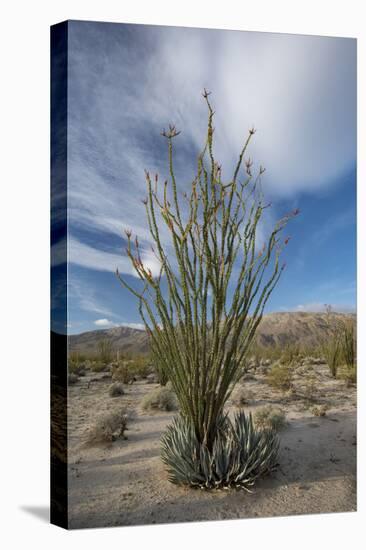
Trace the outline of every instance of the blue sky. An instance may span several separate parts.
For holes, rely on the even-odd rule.
[[[71,22],[69,26],[68,214],[69,234],[69,308],[68,331],[72,333],[123,324],[140,327],[136,301],[121,286],[114,274],[116,267],[134,284],[136,280],[124,251],[124,229],[130,228],[139,235],[145,254],[144,261],[154,267],[154,261],[149,251],[150,241],[141,200],[145,195],[144,168],[166,175],[166,148],[159,131],[171,121],[183,132],[175,141],[177,174],[182,191],[192,178],[195,160],[204,140],[207,116],[201,93],[204,87],[212,91],[212,102],[216,111],[215,126],[215,153],[228,179],[240,147],[252,124],[257,129],[250,152],[256,166],[263,165],[267,168],[262,183],[264,194],[274,204],[261,231],[294,207],[299,208],[302,214],[292,221],[287,232],[292,237],[285,253],[286,269],[268,304],[267,311],[319,311],[326,302],[341,311],[355,310],[356,296],[356,41],[350,39],[148,26]]]

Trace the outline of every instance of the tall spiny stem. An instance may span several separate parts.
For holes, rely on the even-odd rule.
[[[257,232],[264,210],[271,205],[264,205],[259,181],[264,172],[262,166],[255,177],[252,172],[252,162],[246,155],[255,130],[250,130],[239,155],[232,178],[225,184],[222,180],[221,166],[215,161],[213,149],[214,135],[214,113],[209,98],[209,93],[205,90],[203,94],[208,110],[207,134],[203,150],[198,156],[197,169],[190,191],[186,196],[187,212],[180,201],[174,166],[174,153],[173,142],[180,132],[173,126],[162,132],[168,145],[169,178],[159,193],[159,178],[146,172],[147,197],[144,201],[154,252],[160,264],[160,273],[155,277],[141,259],[139,240],[133,241],[131,232],[127,232],[127,253],[137,275],[144,283],[142,290],[137,292],[117,271],[120,282],[137,297],[141,316],[152,343],[152,347],[177,395],[182,414],[192,421],[198,441],[211,448],[215,439],[217,424],[235,383],[242,372],[245,356],[263,314],[264,308],[282,273],[284,265],[280,266],[279,258],[282,247],[280,235],[290,218],[298,214],[298,209],[278,220],[262,250],[257,247]],[[166,245],[167,239],[163,231],[169,235],[170,245]]]

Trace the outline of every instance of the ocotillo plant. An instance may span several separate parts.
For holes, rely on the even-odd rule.
[[[232,177],[225,183],[222,178],[222,170],[214,157],[213,144],[214,130],[213,123],[214,113],[207,92],[203,94],[208,110],[208,123],[205,144],[198,158],[196,173],[188,192],[180,196],[174,167],[173,142],[180,133],[173,125],[162,132],[168,146],[169,179],[160,187],[158,175],[153,177],[146,171],[147,196],[144,201],[148,225],[153,243],[153,251],[160,265],[160,272],[156,277],[144,263],[138,238],[133,239],[131,231],[127,231],[127,253],[138,276],[144,284],[139,292],[117,273],[123,285],[137,297],[141,316],[160,361],[178,397],[181,413],[193,426],[198,442],[211,450],[222,418],[224,406],[242,370],[246,353],[261,319],[264,308],[285,266],[280,264],[279,257],[283,244],[287,244],[288,238],[280,244],[280,235],[290,218],[297,214],[297,209],[278,221],[264,246],[258,251],[257,240],[258,227],[264,210],[271,205],[264,204],[259,182],[265,170],[261,166],[255,176],[252,172],[253,163],[247,156],[248,147],[256,130],[251,129],[240,152]],[[167,240],[163,230],[169,234],[171,246],[166,245]]]
[[[348,369],[354,369],[356,362],[356,335],[355,324],[352,320],[348,319],[344,321],[344,324],[342,334],[342,347],[343,357]]]
[[[328,329],[328,333],[323,338],[321,342],[321,350],[325,360],[330,370],[331,375],[336,378],[341,359],[342,345],[342,337],[343,323],[336,318],[332,313],[332,306],[325,304],[326,318]]]

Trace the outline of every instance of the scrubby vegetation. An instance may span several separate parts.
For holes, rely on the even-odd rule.
[[[317,416],[321,417],[326,416],[326,413],[329,407],[328,405],[324,404],[320,405],[316,405],[311,408],[310,411],[314,416]]]
[[[108,368],[107,364],[101,361],[93,361],[91,364],[91,369],[92,371],[97,373],[101,372],[105,372]]]
[[[292,385],[293,375],[293,370],[291,365],[286,364],[276,363],[270,370],[267,375],[267,380],[268,384],[275,388],[280,390],[285,391],[290,389]]]
[[[268,405],[255,411],[254,418],[255,424],[258,428],[266,430],[271,430],[278,431],[284,427],[286,423],[285,414],[283,410],[277,407],[273,407],[272,405]]]
[[[132,372],[128,367],[128,364],[125,362],[119,363],[121,362],[118,362],[112,365],[112,380],[115,381],[122,382],[123,384],[127,384],[132,381],[134,376]]]
[[[175,393],[170,389],[165,387],[161,387],[154,390],[150,393],[145,396],[141,402],[141,406],[143,410],[158,410],[171,411],[177,409],[177,399]]]
[[[239,408],[244,407],[244,406],[249,404],[249,403],[253,398],[253,393],[242,385],[238,385],[233,392],[232,397],[232,403]]]
[[[127,439],[124,434],[127,428],[127,412],[125,408],[123,408],[118,411],[104,414],[97,418],[94,425],[90,429],[87,438],[87,444],[109,443],[119,438]]]
[[[74,374],[78,376],[82,376],[85,375],[86,368],[87,364],[87,359],[85,355],[78,352],[72,352],[74,353],[70,353],[68,360],[68,372]]]
[[[322,346],[322,352],[328,366],[330,370],[331,375],[336,378],[341,357],[341,347],[340,334],[337,330],[323,341]]]
[[[317,380],[316,378],[313,370],[311,370],[304,376],[303,391],[303,397],[308,401],[312,402],[315,398],[316,393],[317,389]]]
[[[149,357],[137,356],[132,359],[127,360],[123,359],[112,363],[112,376],[113,380],[122,382],[123,384],[127,384],[132,382],[138,378],[145,378],[152,372],[153,368]]]
[[[356,356],[356,328],[353,322],[346,320],[343,325],[343,328],[341,336],[341,341],[342,357],[346,366],[342,370],[342,376],[348,384],[356,383],[357,379]]]
[[[120,396],[124,394],[124,391],[123,384],[119,382],[114,382],[114,383],[110,385],[108,392],[110,397],[115,397]]]
[[[107,339],[103,339],[98,343],[98,347],[99,357],[100,362],[106,365],[112,361],[113,357],[113,346],[111,341]]]

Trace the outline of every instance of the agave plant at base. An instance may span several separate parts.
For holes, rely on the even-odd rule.
[[[276,466],[279,447],[279,440],[275,432],[268,430],[257,430],[253,423],[252,414],[247,415],[241,411],[235,414],[232,422],[228,416],[222,416],[217,427],[217,433],[211,452],[205,444],[199,442],[192,423],[189,419],[181,415],[177,416],[162,437],[162,459],[167,467],[169,479],[172,483],[210,489],[235,487],[247,489],[254,484],[257,479],[271,472]]]

